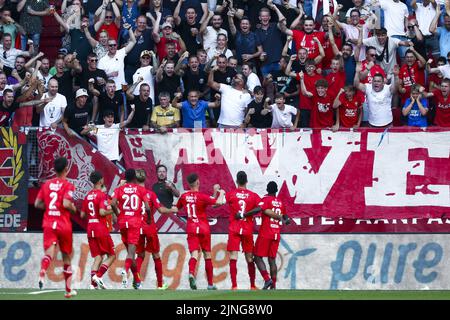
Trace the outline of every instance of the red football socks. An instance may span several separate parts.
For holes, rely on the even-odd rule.
[[[66,264],[64,264],[63,271],[64,276],[65,280],[65,284],[66,292],[71,292],[71,286],[72,270],[70,265]]]
[[[237,260],[233,259],[230,259],[229,268],[230,266],[230,274],[232,286],[233,288],[237,287]]]
[[[197,261],[198,260],[193,257],[191,257],[189,261],[189,274],[195,275],[196,266],[197,262]]]
[[[154,259],[155,269],[155,271],[157,279],[157,285],[158,287],[162,287],[163,283],[162,264],[161,260],[159,257],[158,259]]]
[[[207,277],[208,285],[212,286],[213,284],[213,267],[211,259],[205,259],[205,269]]]
[[[104,264],[102,264],[99,269],[96,275],[101,278],[106,272],[108,270],[108,266]]]
[[[247,263],[248,267],[248,271],[250,282],[251,287],[253,287],[255,286],[256,270],[255,263],[253,262],[249,262]]]

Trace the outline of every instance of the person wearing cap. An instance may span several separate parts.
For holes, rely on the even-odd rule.
[[[137,96],[140,92],[140,85],[147,84],[150,88],[150,98],[154,101],[155,88],[154,81],[154,77],[159,66],[158,61],[153,51],[143,50],[140,55],[140,66],[133,75],[132,80],[133,85],[127,89],[127,94],[127,98],[132,99],[132,95]],[[137,80],[141,79],[141,81]]]
[[[264,283],[263,290],[270,289],[276,289],[277,270],[276,259],[278,249],[281,237],[280,236],[281,224],[290,224],[290,219],[286,212],[285,204],[283,202],[276,194],[278,191],[278,186],[276,182],[270,181],[267,185],[266,189],[267,193],[258,204],[259,205],[255,208],[242,214],[241,218],[245,218],[253,215],[261,211],[262,213],[262,221],[255,244],[253,252],[256,265],[265,282]],[[268,258],[270,273],[270,277],[267,271],[265,263],[263,260],[264,256]]]
[[[64,128],[66,132],[69,136],[73,136],[74,132],[79,135],[87,133],[86,127],[91,119],[92,113],[92,103],[87,103],[88,97],[89,96],[87,91],[85,88],[81,88],[76,91],[75,98],[75,102],[69,103],[66,109],[65,109],[62,121]]]
[[[162,15],[158,15],[157,20],[153,29],[153,37],[156,44],[156,48],[158,57],[160,62],[167,56],[166,47],[166,43],[171,42],[175,43],[176,47],[176,52],[181,55],[186,49],[184,41],[180,37],[177,33],[173,32],[173,28],[172,24],[168,22],[165,22],[161,25],[162,33],[161,37],[159,33],[159,27],[160,29],[159,22]]]

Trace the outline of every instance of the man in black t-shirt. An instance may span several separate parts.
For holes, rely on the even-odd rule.
[[[57,59],[55,63],[57,73],[50,79],[56,79],[58,83],[58,93],[59,93],[66,97],[68,103],[73,102],[74,98],[73,87],[74,83],[73,81],[74,75],[82,70],[81,66],[76,58],[73,54],[68,54],[62,59]],[[66,66],[70,70],[65,71]]]
[[[152,112],[153,103],[150,97],[150,86],[146,83],[141,84],[139,88],[139,95],[133,95],[135,88],[142,82],[143,78],[139,78],[137,82],[132,85],[126,92],[127,98],[130,103],[129,105],[134,104],[135,106],[135,114],[131,122],[126,126],[129,128],[141,128],[145,130],[148,130],[150,126],[150,120]],[[128,111],[131,112],[131,109]]]
[[[176,187],[173,183],[167,180],[167,166],[161,164],[156,167],[156,171],[158,180],[159,181],[153,184],[152,188],[161,204],[167,208],[171,208],[173,203],[174,197],[179,197],[180,193]]]
[[[168,61],[164,60],[164,61],[160,66],[157,71],[156,75],[157,87],[157,91],[158,95],[162,92],[168,92],[170,95],[170,100],[172,100],[176,92],[181,92],[180,85],[180,77],[175,72],[175,63],[172,61]],[[159,105],[159,99],[157,99],[155,94],[155,98],[156,102],[155,105]]]
[[[183,69],[179,69],[179,73],[182,77],[184,88],[184,99],[186,99],[189,92],[194,90],[199,92],[199,98],[203,98],[205,96],[209,89],[207,85],[207,80],[208,76],[204,71],[199,69],[199,61],[197,56],[191,54],[188,59],[188,67],[185,72]]]
[[[87,67],[83,68],[81,73],[77,74],[77,81],[80,87],[87,90],[89,87],[89,79],[93,79],[95,80],[94,84],[94,88],[100,92],[104,91],[105,84],[108,78],[104,70],[97,68],[98,59],[95,53],[90,53],[87,58]]]
[[[283,93],[285,98],[286,104],[289,104],[293,106],[298,107],[299,88],[299,84],[297,80],[285,74],[286,67],[289,61],[290,57],[288,56],[283,56],[280,60],[279,65],[280,63],[280,70],[274,71],[271,72],[272,78],[276,86],[277,93]]]
[[[123,110],[124,98],[123,100],[122,90],[116,91],[116,85],[113,79],[109,79],[106,84],[106,89],[104,92],[100,92],[94,88],[94,82],[95,80],[91,78],[89,81],[89,92],[98,98],[98,110],[93,109],[93,114],[92,118],[97,120],[97,111],[98,113],[98,117],[97,124],[104,124],[104,112],[107,110],[112,110],[114,114],[114,123],[119,123],[124,116]]]
[[[199,35],[200,23],[196,21],[197,15],[195,8],[191,7],[186,10],[185,20],[178,16],[176,12],[174,12],[174,19],[177,27],[177,31],[183,40],[185,44],[187,51],[191,53],[196,53],[199,48],[201,48],[201,43]]]
[[[88,123],[91,119],[92,111],[92,103],[87,103],[88,97],[88,93],[86,89],[82,88],[77,90],[74,103],[69,103],[67,107],[65,108],[63,117],[62,122],[65,130],[69,136],[73,136],[73,131],[80,135],[84,134],[83,129],[85,129]]]

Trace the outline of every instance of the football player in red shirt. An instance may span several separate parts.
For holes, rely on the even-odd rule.
[[[249,216],[243,219],[243,214],[247,211],[251,210],[257,207],[261,199],[257,194],[247,189],[247,174],[243,171],[238,171],[236,178],[237,188],[226,193],[225,198],[230,207],[229,226],[227,249],[230,255],[230,273],[232,285],[232,290],[237,290],[237,261],[239,249],[239,244],[241,243],[247,264],[250,281],[250,287],[252,290],[256,289],[255,280],[255,276],[256,270],[253,258],[253,249],[254,245],[253,238],[253,217]]]
[[[211,259],[211,235],[206,213],[206,207],[209,205],[219,206],[224,204],[224,190],[221,190],[218,184],[214,185],[214,195],[211,197],[203,193],[199,192],[199,177],[195,172],[187,176],[187,181],[191,190],[182,194],[177,203],[178,210],[185,207],[187,212],[187,226],[186,228],[188,247],[191,256],[189,262],[189,283],[192,290],[197,290],[195,273],[199,251],[202,250],[205,261],[205,269],[208,285],[207,290],[214,290],[218,289],[213,284],[213,267]],[[219,194],[216,200],[217,193]]]
[[[255,214],[259,211],[262,211],[262,222],[255,245],[254,252],[254,260],[265,282],[262,290],[272,289],[276,289],[277,270],[276,261],[276,257],[280,241],[280,229],[282,222],[286,225],[290,223],[290,219],[285,212],[285,207],[282,201],[278,198],[276,196],[278,189],[276,182],[272,181],[267,184],[267,189],[268,194],[264,196],[258,207],[245,213],[244,217]],[[263,257],[268,257],[268,261],[270,269],[270,277],[269,277]]]
[[[164,290],[168,288],[167,284],[163,283],[163,277],[162,264],[160,256],[160,244],[157,231],[158,232],[154,219],[154,209],[158,210],[159,213],[163,214],[178,213],[178,208],[174,206],[170,209],[163,207],[154,192],[147,189],[146,190],[148,194],[149,204],[151,209],[150,213],[146,213],[145,208],[142,208],[142,230],[138,244],[136,249],[137,259],[136,258],[137,271],[140,275],[140,270],[145,257],[145,253],[146,251],[152,254],[157,281],[157,289]],[[137,169],[136,172],[138,184],[145,188],[146,175],[144,169]]]
[[[99,171],[95,171],[90,174],[90,180],[94,186],[92,190],[85,196],[81,213],[82,218],[88,217],[87,230],[87,236],[91,255],[94,259],[91,269],[91,284],[93,288],[107,289],[102,279],[103,274],[105,274],[109,267],[114,261],[116,257],[115,255],[114,244],[108,229],[106,216],[113,214],[111,207],[108,203],[108,196],[101,190],[104,184],[104,180],[102,175]],[[103,261],[103,256],[107,257]]]
[[[69,298],[77,293],[75,290],[71,290],[71,280],[72,274],[71,263],[72,245],[73,241],[72,236],[72,226],[70,218],[70,214],[76,214],[77,210],[73,201],[73,192],[76,188],[66,178],[68,171],[68,162],[66,158],[62,157],[54,160],[54,167],[57,177],[46,181],[40,190],[34,204],[36,208],[45,210],[43,220],[43,238],[45,255],[41,261],[41,269],[39,273],[39,288],[42,289],[46,272],[51,262],[55,258],[58,244],[61,251],[63,260],[63,272],[65,280],[65,297]]]
[[[127,256],[125,262],[125,268],[122,272],[122,286],[126,288],[128,271],[131,269],[133,276],[133,287],[138,290],[141,286],[141,282],[139,274],[137,270],[135,258],[136,248],[139,241],[142,221],[142,206],[144,205],[147,213],[150,213],[149,201],[147,191],[143,187],[136,184],[136,171],[133,169],[127,169],[125,172],[125,184],[119,187],[113,192],[111,206],[115,215],[119,217],[117,221],[121,234],[122,240],[127,249]]]

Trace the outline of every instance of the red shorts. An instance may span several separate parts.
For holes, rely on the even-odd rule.
[[[187,236],[187,240],[188,244],[189,252],[192,252],[196,250],[200,250],[204,251],[211,252],[211,234],[209,233],[205,234],[201,233],[195,234],[197,233],[189,233]]]
[[[53,245],[55,244],[59,245],[60,251],[63,253],[70,255],[72,252],[73,241],[72,236],[72,231],[71,226],[70,228],[60,229],[44,228],[43,230],[44,252]]]
[[[140,227],[130,227],[128,228],[124,228],[120,229],[121,237],[122,241],[125,245],[126,246],[130,244],[138,245],[140,234]]]
[[[88,237],[88,241],[91,254],[92,257],[101,256],[105,254],[111,256],[115,254],[114,245],[113,241],[110,235],[98,237],[91,238],[93,237]]]
[[[136,253],[139,254],[145,251],[152,253],[158,253],[160,250],[160,244],[158,234],[149,228],[146,228],[145,225],[142,229],[142,233],[140,236],[139,242],[137,246]]]
[[[243,235],[233,232],[228,233],[227,251],[239,251],[239,245],[242,241],[242,251],[246,253],[250,253],[253,252],[254,243],[253,242],[253,234]]]
[[[279,239],[275,240],[258,236],[255,244],[254,253],[255,256],[264,257],[276,258],[277,253],[280,241]]]

